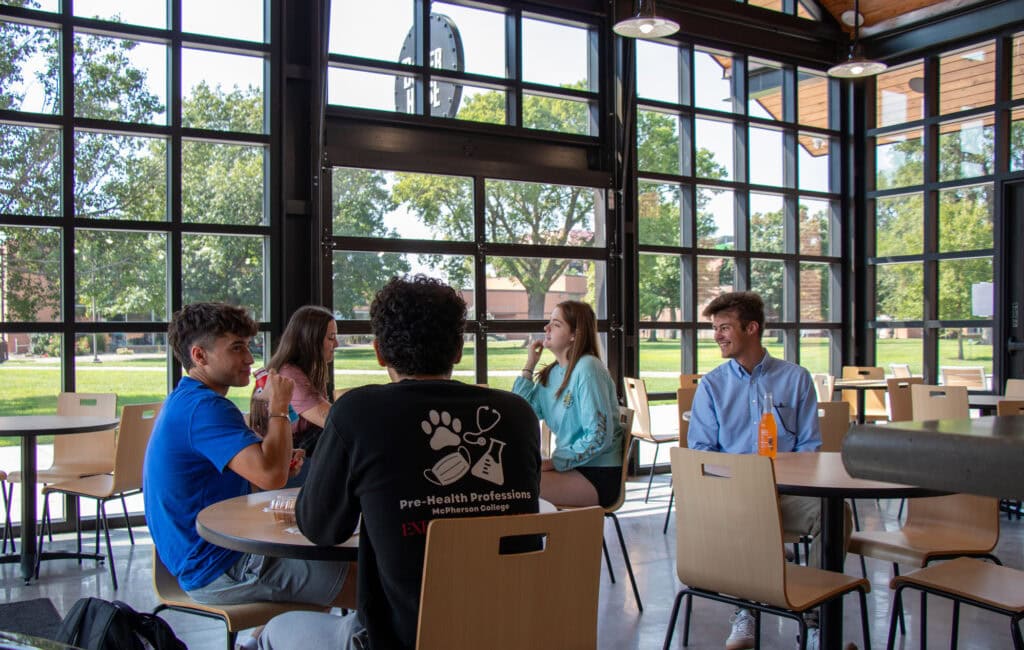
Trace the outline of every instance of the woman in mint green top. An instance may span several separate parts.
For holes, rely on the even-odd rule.
[[[622,432],[618,416],[619,410],[614,383],[599,357],[596,316],[588,304],[576,301],[565,301],[556,306],[545,329],[545,338],[531,341],[526,365],[513,385],[513,391],[526,399],[551,430],[555,439],[555,447],[551,458],[542,462],[541,497],[559,505],[585,506],[594,505],[608,506],[617,501],[621,488],[622,450]],[[544,347],[554,355],[556,361],[533,374]]]

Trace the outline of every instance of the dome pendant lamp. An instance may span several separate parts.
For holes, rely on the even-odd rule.
[[[629,38],[657,38],[669,36],[679,31],[680,27],[678,23],[670,19],[660,17],[656,14],[655,0],[635,0],[636,11],[632,17],[619,21],[614,25],[613,30],[618,35]]]
[[[864,19],[859,11],[859,0],[855,0],[853,14],[853,38],[849,45],[848,56],[846,60],[829,68],[828,73],[832,77],[856,79],[876,75],[886,70],[888,66],[884,63],[864,58],[860,51],[859,36],[859,28]]]

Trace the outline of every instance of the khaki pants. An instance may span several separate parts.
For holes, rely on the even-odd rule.
[[[788,495],[780,495],[780,506],[782,526],[785,533],[798,536],[809,535],[813,537],[806,565],[820,568],[821,562],[820,534],[821,502],[818,497],[804,497]],[[852,513],[849,504],[844,502],[844,557],[852,530]]]

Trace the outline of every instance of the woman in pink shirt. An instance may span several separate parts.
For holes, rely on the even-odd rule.
[[[309,466],[311,457],[331,406],[328,390],[331,363],[337,346],[337,326],[333,314],[324,307],[309,305],[300,308],[293,314],[267,366],[293,381],[294,387],[290,404],[291,408],[299,417],[292,422],[293,446],[306,451],[306,460],[301,473],[289,482],[289,486],[301,485]],[[258,434],[265,426],[265,410],[254,396],[251,411],[251,425]]]

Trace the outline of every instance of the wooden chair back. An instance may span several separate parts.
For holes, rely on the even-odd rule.
[[[1007,380],[1004,393],[1007,398],[1020,398],[1024,399],[1024,379],[1016,379],[1012,378]]]
[[[987,384],[984,367],[980,366],[975,366],[953,367],[946,366],[940,368],[942,384],[946,386],[964,386],[968,388],[981,389],[987,389]]]
[[[988,551],[994,549],[999,539],[1000,526],[999,517],[999,499],[966,494],[955,494],[946,496],[907,499],[907,518],[902,531],[909,534],[916,528],[931,530],[940,529],[954,529],[963,532],[966,537],[978,544],[973,550],[982,549]]]
[[[865,416],[869,418],[876,416],[886,417],[888,413],[885,403],[885,390],[868,390],[864,392]],[[884,379],[884,370],[880,367],[844,366],[842,370],[842,378],[847,379],[875,379],[880,380]],[[855,419],[858,414],[857,397],[855,390],[843,390],[842,395],[842,400],[848,402],[851,406],[851,414]]]
[[[819,425],[821,434],[822,444],[820,451],[825,452],[841,452],[842,444],[850,426],[850,408],[848,402],[838,401],[830,401],[828,402],[818,402]]]
[[[834,392],[834,377],[826,373],[813,373],[812,378],[817,396],[818,402],[827,402],[833,400]]]
[[[633,412],[633,418],[632,433],[640,438],[649,439],[653,438],[648,398],[645,382],[642,378],[624,377],[625,394],[627,405]]]
[[[491,650],[534,649],[595,649],[597,645],[597,622],[603,523],[603,510],[593,507],[540,514],[434,519],[428,527],[423,570],[416,646],[418,650],[446,650],[450,648],[487,648]],[[502,538],[529,535],[544,535],[543,549],[532,552],[502,555],[499,548]]]
[[[913,406],[911,389],[912,385],[925,383],[922,377],[906,377],[904,378],[887,378],[889,407],[889,420],[893,422],[900,421],[913,421]]]
[[[890,363],[890,367],[893,377],[898,378],[910,378],[912,375],[909,363]]]
[[[689,387],[680,388],[676,390],[677,398],[677,405],[679,425],[679,445],[684,447],[687,446],[687,438],[689,422],[689,412],[691,411],[696,391],[696,385]]]
[[[997,416],[1009,416],[1024,415],[1024,399],[1006,399],[997,401]]]
[[[78,465],[94,465],[98,468],[106,467],[105,473],[113,469],[115,446],[115,428],[104,431],[54,436],[53,457],[53,467],[67,464]],[[57,408],[57,415],[91,416],[112,418],[116,416],[116,407],[117,396],[113,393],[89,393],[63,392],[58,395]]]
[[[914,383],[911,387],[913,420],[918,421],[946,419],[965,419],[969,417],[968,395],[966,386],[938,386]]]
[[[695,374],[680,374],[680,388],[695,388],[703,376],[700,372]]]
[[[142,489],[142,472],[145,453],[157,416],[162,408],[162,402],[156,403],[128,405],[123,406],[117,437],[113,473],[114,477],[112,493],[137,491]]]
[[[634,414],[631,408],[619,406],[619,423],[622,433],[622,469],[620,479],[620,486],[619,495],[616,501],[603,510],[607,512],[615,512],[621,507],[626,498],[626,484],[629,468],[628,463],[630,452],[633,442],[633,437],[631,433],[632,425]]]
[[[785,586],[785,564],[782,529],[773,466],[770,459],[753,454],[726,454],[674,447],[670,449],[675,495],[677,541],[676,545],[677,575],[683,584],[709,591],[723,593],[780,607],[789,607]]]

